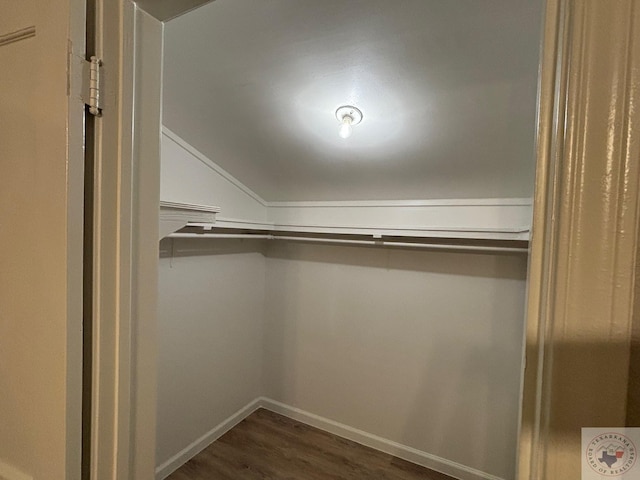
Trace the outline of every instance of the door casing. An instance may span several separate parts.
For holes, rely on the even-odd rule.
[[[530,261],[525,360],[518,480],[581,478],[581,427],[624,427],[626,420],[630,344],[633,324],[640,185],[640,44],[640,2],[633,0],[603,2],[596,0],[547,0],[540,78],[536,179]]]
[[[102,115],[94,119],[94,144],[93,283],[92,356],[90,474],[92,480],[152,479],[155,475],[156,332],[159,189],[161,121],[162,23],[142,11],[130,0],[114,2],[95,0],[95,55],[102,60],[103,102]]]

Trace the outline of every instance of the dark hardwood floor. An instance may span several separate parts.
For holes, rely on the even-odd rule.
[[[452,478],[369,448],[266,410],[259,409],[171,475],[168,480],[357,480],[453,480]]]

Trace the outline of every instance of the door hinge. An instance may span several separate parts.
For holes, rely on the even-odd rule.
[[[102,61],[93,55],[89,61],[85,60],[83,64],[82,99],[85,104],[89,107],[89,111],[92,115],[101,116],[102,112],[102,106],[101,93],[102,95],[101,75]]]

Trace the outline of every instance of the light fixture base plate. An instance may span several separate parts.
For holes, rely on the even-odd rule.
[[[338,108],[335,113],[336,117],[341,124],[344,117],[348,115],[352,118],[351,125],[356,125],[360,123],[363,119],[363,115],[361,111],[357,108],[353,106],[346,105]]]

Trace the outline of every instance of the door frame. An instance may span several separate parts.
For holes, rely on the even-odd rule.
[[[630,351],[634,309],[636,260],[640,204],[640,112],[632,107],[640,102],[640,1],[601,2],[597,0],[547,0],[540,74],[536,176],[528,287],[524,382],[517,479],[580,478],[582,452],[581,427],[625,427]],[[616,364],[616,374],[613,379],[607,365]]]
[[[630,111],[630,101],[640,105],[639,50],[631,45],[640,45],[640,5],[632,0],[620,0],[614,4],[594,0],[546,0],[539,87],[536,179],[529,273],[521,429],[518,450],[518,479],[575,478],[579,475],[579,428],[590,421],[588,409],[615,404],[619,407],[598,422],[623,426],[627,392],[625,380],[611,385],[608,393],[590,401],[587,409],[580,408],[558,381],[575,374],[583,383],[606,381],[603,369],[584,374],[574,363],[582,353],[567,352],[566,345],[585,341],[583,318],[588,317],[588,332],[610,339],[616,361],[627,367],[633,306],[639,204],[640,110]],[[106,80],[105,111],[99,121],[99,172],[96,179],[95,328],[94,351],[97,355],[93,390],[97,405],[93,414],[94,468],[92,479],[148,479],[154,476],[155,429],[156,321],[160,140],[160,107],[162,56],[162,25],[128,0],[120,0],[118,8],[102,8],[99,14],[99,55],[103,58]],[[589,270],[595,252],[612,261],[600,263],[597,271]],[[607,72],[595,72],[592,65],[609,65]],[[591,121],[603,117],[615,123]],[[587,142],[580,134],[588,131],[590,136]]]
[[[161,123],[162,23],[140,10],[132,0],[95,0],[95,31],[95,54],[102,62],[102,114],[92,120],[94,124],[93,266],[92,357],[90,471],[90,480],[134,480],[155,478],[156,348],[157,260],[159,255],[158,234]]]

